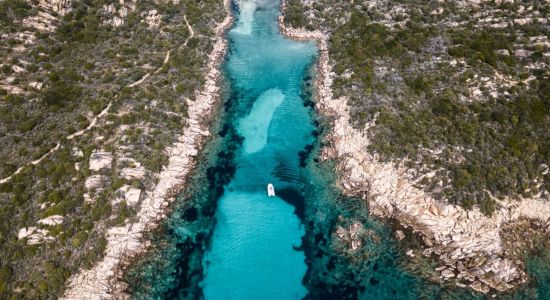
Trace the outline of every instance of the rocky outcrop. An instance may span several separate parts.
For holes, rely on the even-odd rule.
[[[49,235],[49,231],[45,229],[38,229],[35,227],[26,227],[20,229],[17,236],[19,240],[24,239],[26,239],[28,245],[35,245],[54,240],[54,237],[53,237]]]
[[[38,2],[38,7],[45,9],[50,10],[57,13],[62,16],[68,12],[70,11],[72,1],[70,0],[41,0],[39,1]]]
[[[124,200],[127,204],[133,207],[136,207],[139,202],[141,198],[142,190],[140,189],[131,187],[127,185],[125,185],[120,188],[116,191],[121,195],[111,203],[116,204]]]
[[[126,1],[124,0],[119,0],[119,8],[117,9],[114,4],[104,5],[102,9],[103,19],[104,17],[103,23],[115,27],[119,27],[124,24],[125,20],[129,13],[135,11],[136,7],[136,2],[133,0]]]
[[[100,175],[93,175],[85,179],[85,185],[86,189],[91,190],[99,188],[102,184],[103,182],[104,176]]]
[[[126,264],[135,256],[145,250],[148,243],[143,240],[144,233],[155,228],[157,223],[165,217],[167,207],[174,199],[175,194],[180,190],[185,183],[185,178],[196,164],[195,157],[210,133],[206,122],[211,114],[218,95],[217,81],[220,75],[218,67],[226,49],[226,42],[222,35],[230,25],[232,20],[229,8],[229,0],[224,1],[228,17],[216,27],[216,40],[212,51],[209,56],[207,70],[206,81],[203,91],[198,94],[196,100],[188,102],[188,127],[167,152],[169,153],[169,162],[159,175],[159,181],[154,190],[146,191],[137,214],[138,220],[134,223],[109,229],[106,235],[107,243],[104,259],[98,263],[90,270],[82,270],[70,279],[69,284],[64,296],[65,299],[99,299],[120,298],[125,288],[124,284],[118,281]]]
[[[55,31],[59,22],[59,17],[63,16],[72,10],[71,0],[41,0],[36,2],[31,1],[38,10],[37,14],[33,15],[21,20],[21,23],[27,26],[36,28],[38,31],[48,33]]]
[[[46,218],[40,220],[36,223],[40,224],[53,226],[61,224],[64,222],[64,217],[60,215],[53,215]]]
[[[133,168],[125,168],[121,170],[120,175],[126,179],[128,180],[137,179],[142,179],[145,175],[145,168],[142,166],[137,166]]]
[[[341,188],[348,195],[359,196],[368,201],[371,214],[383,218],[395,218],[404,226],[410,227],[421,236],[425,243],[424,255],[437,255],[440,263],[439,271],[442,279],[448,281],[453,280],[460,286],[468,286],[478,291],[488,293],[491,288],[500,291],[508,290],[517,284],[526,281],[526,275],[521,262],[507,258],[501,239],[501,225],[524,217],[548,223],[550,216],[550,202],[537,198],[501,203],[501,208],[491,218],[484,215],[476,208],[468,212],[460,207],[437,200],[414,186],[414,180],[408,175],[407,170],[390,163],[382,163],[376,155],[368,152],[369,139],[366,131],[359,131],[351,126],[349,108],[345,97],[334,99],[331,92],[332,78],[328,47],[328,36],[321,32],[313,32],[285,27],[282,16],[279,23],[282,33],[292,38],[303,40],[316,40],[320,51],[317,78],[317,97],[316,108],[332,122],[331,130],[327,136],[327,144],[322,150],[322,159],[335,159]]]
[[[112,161],[113,161],[113,156],[111,153],[103,151],[94,151],[91,155],[89,161],[89,169],[92,171],[99,171],[102,169],[110,169]]]
[[[348,243],[349,249],[353,252],[362,246],[363,242],[363,237],[365,234],[365,230],[362,225],[363,224],[358,223],[354,223],[346,227],[341,226],[337,226],[334,235],[342,242]]]
[[[144,19],[143,21],[147,23],[150,29],[151,28],[158,28],[161,21],[161,14],[159,14],[157,10],[151,10],[147,12],[143,12],[141,15]]]

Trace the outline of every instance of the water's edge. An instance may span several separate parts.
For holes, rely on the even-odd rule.
[[[137,213],[138,221],[134,223],[126,224],[122,227],[111,228],[106,234],[107,242],[104,259],[100,261],[91,269],[82,269],[68,280],[67,287],[63,298],[74,299],[93,299],[124,298],[127,285],[122,279],[126,269],[136,258],[148,250],[150,243],[148,238],[143,237],[150,232],[155,231],[164,218],[174,199],[177,191],[184,185],[189,174],[195,168],[196,162],[197,149],[201,149],[209,135],[206,124],[212,116],[211,112],[216,105],[218,97],[219,62],[224,56],[227,46],[223,35],[232,23],[232,15],[230,11],[230,0],[224,0],[223,3],[227,14],[225,18],[215,29],[216,37],[213,48],[208,58],[205,85],[195,101],[189,103],[189,125],[184,132],[171,147],[166,150],[170,153],[168,166],[159,174],[160,180],[153,191],[146,191],[147,196],[142,202],[140,209]]]
[[[299,201],[289,201],[295,208],[295,213],[302,221],[305,231],[299,251],[303,251],[306,257],[307,271],[302,281],[309,293],[305,298],[312,299],[397,298],[404,299],[434,299],[440,297],[459,299],[475,299],[481,297],[473,292],[423,280],[422,273],[434,269],[428,260],[424,265],[414,265],[413,271],[404,256],[405,250],[392,239],[390,225],[369,218],[367,202],[362,199],[345,197],[335,183],[337,166],[333,160],[319,161],[324,144],[330,142],[326,136],[332,123],[328,114],[319,109],[319,97],[325,97],[330,91],[324,90],[326,77],[323,72],[328,64],[328,58],[322,56],[327,46],[314,34],[297,34],[281,26],[281,16],[278,21],[281,31],[287,37],[317,41],[321,53],[303,75],[302,96],[312,115],[316,130],[316,140],[301,153],[301,162],[309,175],[309,180],[315,184],[307,185],[303,192],[305,196]],[[225,119],[239,97],[238,91],[226,88],[224,106],[219,123],[214,125],[211,132],[219,132],[205,148],[199,167],[193,172],[186,189],[180,194],[171,214],[161,228],[151,237],[153,249],[131,266],[124,279],[129,282],[129,291],[138,299],[153,298],[204,298],[205,267],[203,263],[205,255],[212,247],[212,236],[216,226],[215,216],[224,188],[234,177],[236,169],[235,152],[242,147],[242,139],[235,125]],[[227,88],[232,78],[225,78]]]
[[[394,280],[386,280],[387,284],[379,285],[380,280],[373,278],[367,280],[357,275],[384,273],[387,268],[396,269],[395,257],[399,257],[391,243],[387,228],[368,219],[368,213],[364,202],[345,198],[334,185],[334,166],[329,162],[322,163],[318,161],[319,151],[325,139],[323,132],[326,126],[330,123],[315,112],[312,91],[312,77],[319,78],[315,72],[321,61],[314,61],[304,76],[304,88],[302,92],[307,100],[305,104],[311,109],[317,129],[317,140],[303,153],[303,162],[316,185],[309,186],[303,203],[292,203],[305,226],[301,249],[305,252],[308,269],[303,281],[313,298],[336,297],[354,298],[365,292],[364,282],[375,289],[384,288],[376,293],[380,295],[395,295],[396,291],[388,288]],[[204,270],[199,263],[210,246],[210,239],[215,224],[213,218],[217,204],[216,200],[223,191],[223,185],[230,181],[234,170],[232,151],[239,147],[240,138],[236,135],[226,142],[217,156],[212,155],[209,161],[204,161],[190,182],[190,188],[180,196],[172,217],[163,228],[163,236],[156,238],[152,243],[156,245],[155,252],[133,266],[126,277],[130,283],[130,290],[136,298],[146,298],[154,294],[169,298],[180,296],[195,298],[205,296],[199,284],[204,279]],[[369,239],[382,240],[387,245],[378,249],[364,249],[359,253],[348,253],[347,242],[343,242],[333,236],[335,227],[346,228],[353,224],[365,224],[373,229],[366,230]],[[220,124],[220,132],[224,132],[222,136],[234,134],[234,128],[228,124]],[[398,281],[402,281],[408,277],[398,270],[395,277]],[[358,260],[358,266],[350,267],[348,259]],[[201,188],[205,180],[209,180],[208,192]],[[220,142],[213,141],[210,150],[220,146]],[[366,255],[371,257],[370,261],[360,262]],[[230,108],[232,101],[226,101],[226,111]],[[383,268],[376,260],[386,261]],[[185,228],[185,232],[181,232],[177,229]]]
[[[438,255],[433,254],[426,258],[421,252],[432,245],[428,242],[433,237],[423,232],[423,226],[408,219],[399,206],[407,207],[407,198],[415,199],[414,192],[408,191],[409,186],[396,190],[391,190],[394,183],[403,181],[402,173],[386,171],[394,167],[379,163],[365,151],[368,139],[349,125],[349,111],[345,97],[332,99],[331,83],[331,66],[328,47],[329,37],[321,32],[285,27],[284,17],[286,1],[282,0],[281,13],[279,25],[281,32],[287,37],[302,40],[316,40],[321,51],[316,84],[316,108],[323,118],[329,118],[326,147],[321,154],[322,159],[328,159],[337,164],[337,180],[340,190],[348,196],[363,198],[360,200],[373,206],[370,211],[371,217],[392,226],[392,230],[400,241],[397,245],[402,256],[406,251],[408,258],[402,258],[401,267],[424,280],[428,280],[423,289],[423,297],[429,290],[433,298],[439,293],[447,298],[459,299],[463,298],[474,299],[484,297],[481,293],[490,293],[493,298],[497,296],[507,299],[547,299],[550,289],[550,269],[547,263],[541,263],[549,255],[539,250],[545,244],[538,242],[537,247],[524,257],[522,262],[514,261],[520,266],[519,270],[512,265],[509,270],[499,269],[497,282],[492,282],[491,271],[468,287],[473,290],[464,289],[469,285],[450,280],[441,273],[441,260],[445,260],[445,253]],[[517,208],[512,205],[506,213],[513,217],[504,219],[503,224],[508,220],[512,226],[524,226],[526,222],[530,222],[530,226],[540,230],[538,219],[544,223],[549,206],[535,199],[526,199]],[[475,227],[469,237],[474,245],[485,234],[486,228],[479,229],[482,234],[475,234]],[[498,264],[499,257],[485,255],[489,267],[495,260]],[[522,274],[519,281],[512,276],[506,277],[507,272]],[[524,262],[529,279],[527,282],[521,267]],[[494,225],[497,221],[487,222],[484,218],[478,223]],[[398,209],[393,214],[390,206],[393,201]],[[393,184],[386,184],[394,178],[398,178]],[[373,196],[368,193],[373,190],[379,194]],[[502,284],[501,280],[508,281],[513,284]],[[439,210],[444,217],[445,207]],[[443,263],[448,265],[454,262],[447,260]],[[540,235],[542,231],[538,231],[533,239]],[[441,252],[455,250],[451,247]],[[404,237],[396,234],[405,232]],[[388,185],[381,188],[380,183]],[[445,224],[436,224],[442,228]],[[454,229],[464,227],[456,225]],[[501,234],[508,235],[503,230]],[[422,207],[421,203],[415,206]]]
[[[223,194],[223,186],[227,184],[233,176],[235,167],[233,160],[237,149],[242,146],[242,138],[237,134],[234,124],[227,120],[227,111],[232,111],[232,106],[236,105],[234,100],[239,97],[238,92],[225,89],[225,100],[220,122],[213,127],[212,132],[218,132],[218,136],[214,137],[204,150],[206,156],[189,181],[188,188],[181,193],[170,217],[158,232],[163,235],[156,234],[152,236],[153,251],[139,260],[136,265],[131,267],[125,279],[130,282],[130,291],[139,299],[141,294],[145,298],[148,293],[142,294],[136,288],[143,286],[140,274],[146,273],[150,275],[154,273],[171,274],[164,276],[158,276],[155,290],[160,291],[164,298],[184,294],[188,297],[198,297],[203,294],[199,284],[203,279],[203,269],[199,264],[205,251],[210,248],[212,231],[215,227],[214,215],[218,204],[217,199]],[[168,271],[155,268],[155,259],[160,264],[164,261],[180,261]],[[172,277],[169,284],[164,285],[158,283]],[[296,212],[303,210],[298,203],[291,203],[296,205]],[[177,229],[186,228],[184,234]],[[151,272],[145,271],[149,267],[154,268]]]

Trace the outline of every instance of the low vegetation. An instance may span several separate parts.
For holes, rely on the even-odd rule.
[[[103,235],[108,227],[123,225],[130,221],[139,207],[121,200],[120,188],[127,187],[143,190],[150,189],[158,180],[156,175],[167,162],[166,149],[186,127],[187,101],[192,101],[204,82],[204,69],[212,44],[213,27],[225,17],[222,0],[168,2],[158,3],[152,1],[126,2],[127,15],[120,14],[121,4],[117,1],[73,1],[63,14],[31,2],[15,0],[0,1],[0,55],[2,59],[0,79],[0,180],[12,176],[0,188],[0,299],[54,299],[62,294],[68,278],[81,267],[89,268],[102,257],[106,242]],[[38,12],[45,12],[56,18],[50,23],[56,29],[50,33],[23,20],[28,17],[37,16]],[[97,171],[90,169],[89,159],[98,149],[114,157],[112,163]],[[20,229],[47,230],[46,238],[30,244],[31,236],[18,239]],[[122,169],[143,166],[145,176],[136,178],[122,176]],[[96,125],[82,134],[69,138],[71,134],[86,128],[111,103],[103,118],[98,118]],[[37,220],[59,215],[64,217],[62,223],[47,225]],[[155,10],[158,15],[158,25],[150,25],[144,15]],[[98,186],[86,188],[86,180],[98,174],[102,178]],[[55,147],[58,142],[60,147],[38,163],[30,164]],[[185,16],[196,34],[184,45],[190,34],[183,17]],[[113,26],[114,15],[123,19],[121,24]],[[147,74],[148,78],[138,85],[130,86]],[[109,5],[115,6],[115,12],[109,11]],[[13,173],[23,165],[18,175]],[[168,62],[163,63],[169,52]]]
[[[549,35],[547,21],[537,17],[550,9],[545,1],[521,1],[499,4],[490,1],[475,3],[441,2],[437,3],[406,0],[391,3],[353,4],[346,2],[319,1],[314,3],[293,0],[287,1],[288,13],[286,20],[290,26],[316,29],[330,34],[330,53],[336,75],[332,86],[336,97],[347,97],[352,113],[353,126],[367,129],[372,143],[368,150],[379,155],[380,159],[402,164],[415,170],[419,186],[438,198],[470,208],[477,204],[485,214],[491,215],[498,206],[499,200],[548,195],[550,188],[550,134],[547,129],[550,125]]]

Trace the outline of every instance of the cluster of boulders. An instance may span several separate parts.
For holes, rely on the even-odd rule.
[[[43,228],[39,228],[35,226],[21,228],[18,232],[17,237],[20,240],[25,238],[28,245],[35,245],[54,240],[55,238],[51,236],[49,230]],[[42,219],[37,222],[39,225],[46,226],[53,226],[62,224],[64,221],[64,217],[59,215],[53,215]]]
[[[59,16],[63,16],[72,10],[72,0],[40,0],[35,6],[38,10],[37,14],[30,16],[26,18],[21,21],[24,25],[34,28],[41,32],[51,33],[57,28]]]
[[[55,238],[49,235],[49,231],[45,229],[40,229],[34,226],[30,226],[32,227],[25,227],[20,229],[17,236],[19,240],[24,239],[26,239],[28,245],[34,245],[43,243],[49,241],[51,241]]]
[[[355,251],[361,247],[363,242],[363,237],[365,230],[362,224],[357,222],[345,227],[341,226],[337,226],[334,235],[338,238],[340,242],[343,242],[349,245],[349,248],[352,252]]]
[[[110,170],[112,166],[113,158],[112,154],[103,150],[94,150],[91,155],[89,159],[89,170],[92,172],[97,173],[103,170]],[[93,174],[86,178],[85,185],[87,192],[84,196],[85,201],[93,201],[96,193],[102,190],[103,185],[104,186],[107,176],[100,174]],[[81,168],[78,164],[77,168]]]
[[[110,25],[114,27],[119,27],[123,24],[125,19],[130,12],[133,12],[136,8],[136,4],[134,0],[127,1],[123,0],[120,0],[120,4],[118,10],[113,3],[107,5],[107,4],[103,6],[104,24]]]
[[[69,12],[71,10],[72,6],[72,1],[70,0],[39,0],[37,6],[40,8],[52,11],[62,16]]]
[[[161,19],[162,15],[156,10],[154,9],[146,12],[144,12],[140,15],[145,19],[141,21],[148,23],[149,28],[158,28],[160,24]]]
[[[142,164],[129,157],[121,157],[118,159],[118,163],[123,162],[128,166],[123,167],[120,171],[120,175],[124,178],[128,180],[138,179],[142,179],[145,175],[146,173],[146,169],[142,165]]]

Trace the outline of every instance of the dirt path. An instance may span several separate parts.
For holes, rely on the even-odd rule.
[[[97,116],[95,116],[87,127],[81,130],[67,136],[66,138],[69,140],[82,135],[96,126],[98,119],[104,116],[108,111],[112,105],[112,101],[110,101],[106,108],[101,111]],[[146,74],[136,82],[127,85],[127,87],[134,87],[139,85],[146,81],[151,75],[156,75],[165,67],[168,62],[170,58],[171,50],[168,50],[165,56],[162,66],[157,69],[152,73],[150,72]],[[59,149],[61,145],[59,141],[58,141],[55,146],[39,158],[30,162],[30,164],[35,165],[39,163],[44,159]],[[24,168],[27,164],[23,164],[13,173],[9,176],[0,180],[0,184],[7,182],[12,179],[14,175],[19,174]],[[190,36],[187,38],[183,44],[183,46],[187,46],[189,40],[195,36],[194,30],[189,23],[185,14],[184,19],[187,26],[190,32]]]
[[[190,32],[190,36],[186,39],[183,45],[186,46],[187,46],[189,40],[195,36],[195,34],[186,17],[186,15],[184,15],[184,19],[188,28]]]
[[[71,140],[78,136],[82,135],[96,126],[98,120],[106,115],[112,104],[112,101],[110,101],[106,108],[102,110],[99,114],[95,116],[87,127],[81,130],[66,136],[66,139]],[[167,51],[162,67],[160,67],[152,73],[148,73],[141,78],[137,81],[126,86],[130,87],[134,87],[139,85],[143,83],[147,78],[160,72],[162,68],[166,65],[169,60],[171,50]],[[36,165],[56,151],[61,147],[60,141],[58,141],[55,146],[39,158],[30,162],[31,165]],[[6,178],[0,179],[0,184],[7,182],[12,179],[14,175],[19,174],[24,168],[28,164],[22,164],[16,171]]]
[[[521,82],[522,83],[526,84],[531,81],[535,79],[537,78],[535,76],[531,76],[528,78],[524,80],[520,81],[512,80],[507,78],[499,72],[496,69],[495,71],[495,76],[501,80],[502,80],[510,84],[515,85]]]

